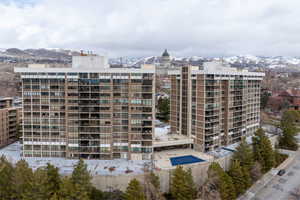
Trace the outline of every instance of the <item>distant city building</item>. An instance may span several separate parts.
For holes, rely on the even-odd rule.
[[[279,111],[283,109],[300,110],[300,89],[288,89],[278,93],[276,96],[276,94],[270,97],[267,105],[272,111]]]
[[[153,150],[152,139],[154,126],[155,110],[154,104],[155,98],[155,69],[148,67],[139,69],[113,68],[108,68],[107,59],[93,55],[84,55],[73,58],[72,68],[15,68],[15,72],[20,73],[22,82],[23,114],[23,155],[27,157],[57,157],[99,159],[117,159],[122,158],[136,160],[151,159]]]
[[[167,76],[169,71],[171,71],[181,69],[177,66],[172,65],[171,60],[171,58],[166,48],[162,55],[160,59],[160,63],[156,66],[156,72],[158,76]]]
[[[249,72],[245,70],[238,70],[219,62],[204,63],[202,70],[201,68],[192,66],[185,66],[179,71],[170,72],[171,82],[171,109],[170,113],[171,133],[183,135],[193,139],[193,148],[198,151],[205,152],[220,148],[220,147],[241,141],[241,137],[253,134],[259,126],[260,120],[260,106],[261,82],[265,73],[253,72]]]
[[[171,59],[169,54],[166,48],[162,55],[161,59],[163,59],[161,61],[162,65],[167,66],[169,65],[170,66]]]
[[[19,126],[21,114],[21,107],[17,107],[13,105],[13,98],[0,98],[0,147],[2,147],[12,143],[16,141],[18,136]]]

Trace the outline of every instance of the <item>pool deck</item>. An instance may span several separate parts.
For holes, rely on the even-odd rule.
[[[178,149],[174,150],[170,150],[158,152],[157,151],[154,155],[154,159],[155,167],[159,169],[171,169],[176,168],[176,166],[172,166],[170,159],[170,158],[175,157],[183,156],[187,156],[191,155],[199,158],[200,159],[205,160],[204,163],[205,162],[214,160],[213,159],[213,156],[200,152],[195,151],[191,149]],[[192,165],[196,165],[200,162],[198,162],[196,163],[188,164],[184,164],[187,166]]]

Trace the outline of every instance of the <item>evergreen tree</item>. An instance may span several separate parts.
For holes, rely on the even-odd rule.
[[[58,195],[55,193],[55,195],[54,193],[50,199],[51,200],[63,200],[61,199],[60,199]]]
[[[12,195],[13,187],[12,178],[14,173],[14,169],[11,163],[10,164],[4,156],[3,155],[0,159],[0,199],[8,199],[6,200],[12,199]]]
[[[91,200],[99,200],[103,199],[103,195],[104,196],[102,191],[97,189],[94,187],[92,187],[90,197]]]
[[[84,190],[84,188],[79,186],[78,184],[74,184],[71,178],[65,177],[62,180],[60,188],[59,193],[58,192],[59,199],[74,200],[90,200],[90,193],[88,191]]]
[[[91,182],[91,178],[92,178],[88,170],[87,171],[87,166],[81,158],[78,163],[74,166],[74,169],[71,176],[71,182],[75,185],[78,190],[86,191],[89,195],[92,187]]]
[[[250,174],[250,170],[252,170],[245,167],[242,166],[242,170],[244,178],[244,183],[247,190],[252,184],[252,180]],[[253,168],[253,165],[252,166]]]
[[[220,192],[222,200],[232,200],[236,198],[236,194],[234,185],[233,184],[232,178],[225,172],[223,172],[221,176],[220,185]]]
[[[280,126],[283,130],[286,127],[291,127],[289,126],[293,125],[300,120],[300,112],[295,110],[288,110],[284,112],[281,118]]]
[[[47,190],[50,191],[50,195],[52,196],[53,194],[58,193],[60,188],[61,182],[61,178],[59,174],[59,170],[58,168],[54,166],[49,163],[47,163],[47,166],[45,168],[47,179]]]
[[[261,128],[257,130],[255,134],[252,138],[253,144],[252,142],[253,148],[253,154],[254,160],[258,161],[261,164],[262,168],[262,172],[264,172],[264,173],[270,170],[275,164],[275,158],[273,149],[271,143],[269,139],[265,134],[263,130]]]
[[[298,148],[297,139],[295,137],[295,128],[293,127],[285,127],[282,134],[278,139],[278,146],[283,149],[294,150],[295,152]]]
[[[237,195],[243,194],[246,190],[247,188],[247,184],[245,179],[244,172],[241,166],[239,161],[237,160],[233,160],[232,162],[229,170],[228,173],[231,177],[234,185],[235,186],[235,190]]]
[[[16,163],[16,164],[13,176],[12,175],[13,193],[13,199],[27,199],[27,198],[30,194],[32,192],[32,188],[34,181],[33,172],[31,168],[30,168],[25,160],[21,160]]]
[[[94,193],[92,195],[93,186],[92,188],[91,180],[91,176],[87,169],[87,166],[81,158],[76,165],[75,164],[74,169],[70,178],[66,177],[63,178],[60,185],[58,194],[59,198],[63,199],[78,200],[89,200]]]
[[[194,180],[193,179],[192,172],[190,168],[186,171],[186,180],[189,191],[193,199],[196,197],[197,193],[197,191]]]
[[[297,139],[295,138],[297,131],[297,129],[294,123],[300,119],[300,115],[298,111],[285,111],[283,115],[281,121],[280,126],[283,131],[282,135],[278,138],[278,146],[281,148],[291,150],[297,150],[298,148]]]
[[[243,138],[233,155],[232,159],[234,160],[238,160],[239,161],[241,166],[245,167],[246,169],[250,170],[254,163],[253,156],[253,152],[251,147],[245,140],[245,138]]]
[[[170,117],[169,114],[170,116],[170,99],[168,98],[160,98],[158,101],[157,110],[158,108],[158,114],[157,118],[162,120],[168,122]]]
[[[172,197],[176,199],[177,200],[190,200],[194,199],[196,193],[195,186],[190,170],[186,171],[184,170],[182,166],[177,166],[172,175],[171,186],[170,190],[171,192]]]
[[[132,179],[129,184],[124,195],[124,199],[127,200],[146,200],[145,196],[143,192],[143,188],[140,183],[137,179]]]
[[[150,181],[153,186],[157,189],[160,189],[160,182],[159,177],[152,172],[150,174]]]
[[[118,190],[113,190],[115,191],[107,192],[103,192],[103,200],[124,200],[123,195],[124,197],[124,193],[122,191]]]
[[[24,199],[34,199],[34,200],[50,199],[52,195],[52,191],[50,190],[49,190],[48,186],[47,173],[45,169],[43,168],[38,168],[38,169],[34,171],[33,177],[33,181],[32,185],[31,190],[28,194],[25,195],[27,196],[22,198]]]

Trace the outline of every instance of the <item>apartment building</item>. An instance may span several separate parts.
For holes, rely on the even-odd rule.
[[[15,71],[21,74],[22,86],[23,110],[23,155],[27,157],[56,157],[98,159],[117,159],[122,158],[136,160],[151,159],[153,149],[152,140],[155,112],[154,104],[155,76],[155,69],[141,69],[109,68],[105,57],[99,57],[94,55],[73,56],[72,68],[15,68]]]
[[[247,136],[253,134],[259,126],[260,120],[260,98],[261,82],[265,73],[253,72],[249,72],[245,70],[239,70],[232,68],[221,62],[211,62],[209,63],[204,63],[203,67],[185,66],[179,71],[174,72],[170,72],[171,84],[171,105],[170,114],[171,132],[177,134],[184,135],[193,139],[193,148],[198,151],[205,152],[217,149],[223,146],[239,142],[243,136]]]
[[[13,106],[13,100],[14,99],[6,97],[8,98],[0,98],[0,148],[12,143],[16,141],[18,136],[19,126],[20,121],[21,107],[17,107]]]

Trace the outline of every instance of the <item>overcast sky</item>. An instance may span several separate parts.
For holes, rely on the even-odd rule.
[[[99,53],[107,53],[110,57],[121,56],[141,56],[160,55],[166,47],[171,55],[182,56],[218,56],[247,54],[273,56],[281,55],[286,56],[298,56],[300,51],[300,0],[0,0],[0,48],[9,48],[13,47],[24,48],[56,48],[92,50]]]

